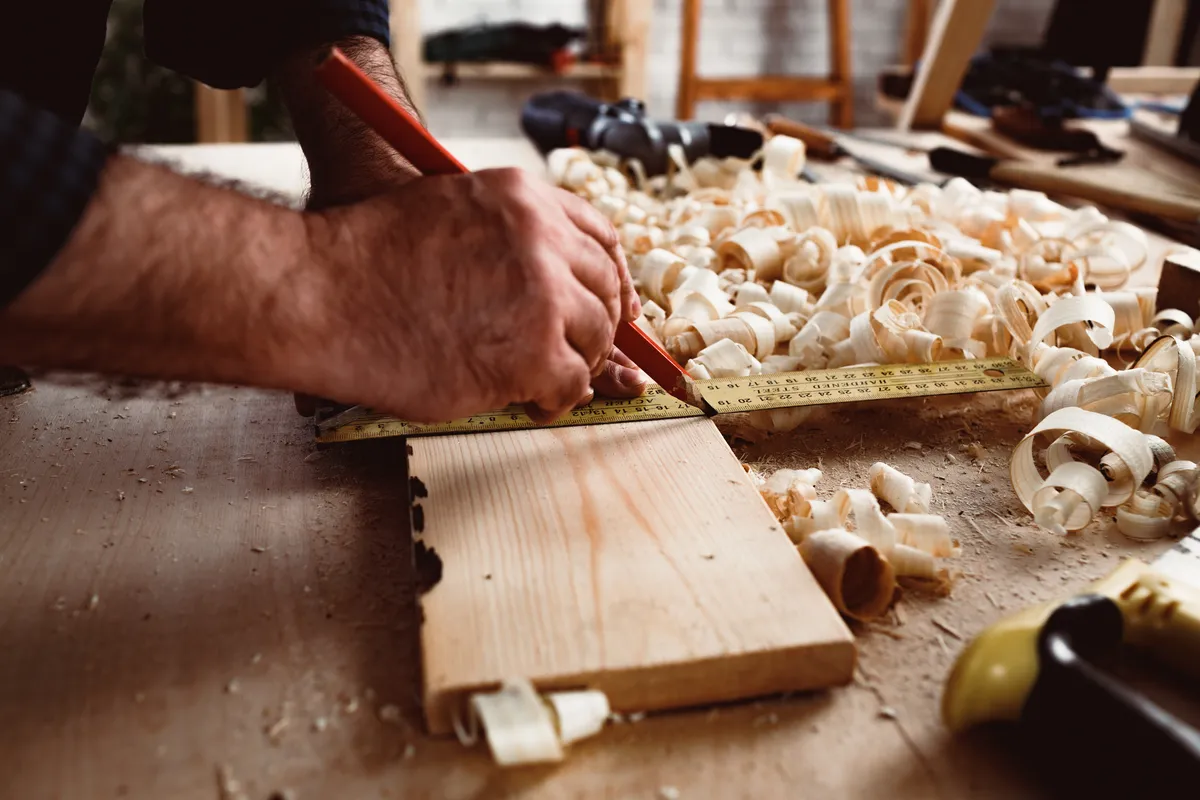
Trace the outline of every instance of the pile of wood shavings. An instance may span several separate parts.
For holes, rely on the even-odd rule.
[[[841,488],[826,500],[818,499],[815,486],[822,476],[820,469],[778,470],[765,479],[751,471],[751,476],[765,502],[782,524],[816,578],[840,612],[857,620],[878,618],[889,609],[899,580],[918,588],[947,593],[953,580],[948,570],[939,566],[937,559],[959,556],[959,545],[951,538],[945,518],[931,512],[932,490],[929,484],[917,482],[888,464],[879,461],[870,468],[871,490]],[[884,515],[880,500],[894,510]]]
[[[1040,423],[1014,453],[1011,471],[1015,490],[1040,526],[1058,533],[1080,530],[1103,508],[1117,507],[1120,529],[1137,539],[1163,536],[1176,520],[1200,518],[1197,465],[1176,460],[1153,432],[1196,430],[1196,355],[1200,350],[1194,317],[1177,309],[1155,313],[1155,288],[1124,288],[1130,275],[1148,261],[1148,239],[1138,227],[1110,219],[1093,207],[1069,209],[1035,191],[983,192],[964,180],[907,188],[872,178],[856,185],[809,185],[794,179],[805,161],[802,142],[775,135],[755,160],[702,159],[688,167],[678,149],[672,151],[675,172],[646,181],[637,162],[621,164],[613,155],[566,148],[549,154],[553,182],[588,199],[616,226],[645,306],[644,324],[695,379],[718,378],[867,364],[912,363],[1003,355],[1015,358],[1051,384],[1039,414]],[[765,433],[793,430],[813,412],[803,408],[751,412],[743,423]],[[1113,369],[1101,353],[1134,359],[1127,370]]]

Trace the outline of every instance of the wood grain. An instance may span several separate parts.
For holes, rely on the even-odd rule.
[[[828,0],[828,31],[830,51],[830,63],[829,80],[841,90],[838,96],[831,101],[830,114],[832,124],[843,129],[850,129],[854,127],[853,98],[853,88],[851,58],[852,42],[849,0]]]
[[[846,86],[833,80],[819,77],[779,75],[764,75],[755,77],[717,78],[696,78],[693,91],[697,100],[746,100],[760,102],[788,102],[821,101],[835,102],[847,96]]]
[[[35,374],[33,392],[0,399],[0,714],[0,798],[217,798],[215,770],[225,765],[258,800],[299,781],[298,773],[349,763],[368,770],[399,759],[418,722],[410,698],[416,682],[416,631],[403,482],[404,453],[398,443],[313,454],[311,424],[295,414],[288,395],[212,387],[133,387],[70,378],[60,384]],[[413,725],[385,725],[376,715],[384,703],[404,706]]]
[[[654,5],[637,0],[611,0],[608,12],[611,27],[617,38],[621,65],[617,82],[617,93],[619,98],[631,97],[645,100],[648,96],[648,75],[647,70],[648,42]]]
[[[672,708],[846,683],[855,661],[851,636],[711,421],[691,419],[411,440],[410,473],[422,482],[429,496],[420,500],[424,542],[438,552],[445,568],[441,582],[423,597],[422,648],[426,718],[433,733],[445,733],[465,694],[512,676],[525,676],[542,688],[584,686],[605,690],[616,710],[634,711]]]
[[[991,170],[990,177],[1011,186],[1040,191],[1053,195],[1067,195],[1110,208],[1143,213],[1188,223],[1200,222],[1200,197],[1194,185],[1190,186],[1177,180],[1169,180],[1147,171],[1119,165],[1085,165],[1063,168],[1013,160],[1003,161]]]
[[[1158,147],[1131,137],[1128,122],[1123,120],[1088,121],[1085,127],[1095,133],[1106,146],[1125,152],[1125,156],[1116,166],[1123,170],[1147,172],[1175,187],[1176,191],[1194,192],[1194,187],[1200,184],[1200,166],[1188,162]],[[954,136],[965,138],[973,134],[984,137],[976,141],[978,147],[987,150],[982,144],[990,131],[990,119],[971,116],[962,112],[951,110],[942,123],[955,131]],[[1063,154],[1055,152],[1035,150],[1005,138],[1007,157],[1051,167]],[[930,146],[936,145],[936,138],[926,140]],[[930,136],[911,132],[904,136]]]
[[[971,58],[979,46],[995,5],[995,0],[942,0],[934,17],[919,69],[899,120],[901,130],[939,128],[947,110],[951,107],[954,95],[961,84]]]
[[[216,768],[227,765],[254,800],[288,789],[298,798],[430,799],[652,798],[671,786],[684,798],[1045,798],[1005,738],[989,732],[951,738],[938,718],[938,697],[954,656],[986,625],[1036,603],[1066,596],[1132,555],[1149,561],[1171,543],[1135,544],[1115,531],[1108,516],[1068,542],[1036,529],[1008,486],[1008,456],[1036,415],[1036,404],[1013,394],[837,409],[825,422],[738,452],[758,469],[822,467],[822,495],[841,485],[866,485],[869,465],[881,459],[935,486],[935,502],[963,544],[962,578],[948,599],[906,593],[890,622],[856,628],[860,659],[855,682],[836,690],[652,716],[636,724],[613,725],[574,748],[565,764],[506,771],[494,766],[484,750],[421,735],[417,624],[401,450],[388,440],[312,452],[310,427],[295,415],[290,396],[226,388],[151,395],[117,384],[56,383],[36,375],[33,393],[0,399],[0,785],[0,798],[218,798]],[[282,172],[263,181],[284,188],[302,163],[295,145],[189,149],[218,173],[240,178],[275,161]],[[1196,168],[1123,136],[1124,123],[1088,124],[1141,167],[1184,176]],[[448,142],[451,151],[474,169],[537,157],[526,141]],[[923,158],[862,142],[857,149],[913,171]],[[1152,235],[1156,251],[1133,283],[1153,286],[1165,241]],[[1200,436],[1175,443],[1182,458],[1199,458]],[[962,454],[971,441],[982,441],[988,454],[976,464]],[[948,144],[937,134],[906,134],[915,144]],[[289,723],[275,740],[265,734],[287,710]],[[380,709],[396,704],[403,713],[394,723],[380,719]],[[823,172],[849,181],[854,175],[835,165],[818,165]],[[163,474],[172,463],[186,470],[178,479]]]
[[[676,101],[676,118],[680,120],[689,120],[693,118],[697,99],[696,89],[697,79],[697,56],[702,5],[700,0],[683,0],[681,11],[681,40],[679,76]]]
[[[426,72],[422,57],[423,49],[420,8],[419,0],[389,0],[389,22],[392,45],[392,57],[406,86],[408,97],[414,107],[421,113],[425,113],[427,102]]]
[[[990,125],[984,126],[972,126],[959,124],[952,113],[944,118],[941,128],[942,133],[978,149],[990,155],[1006,158],[1020,159],[1025,157],[1025,150],[1012,139],[992,129]]]
[[[1148,28],[1142,62],[1143,66],[1174,66],[1188,11],[1188,0],[1153,0],[1153,8]]]
[[[1200,80],[1200,67],[1139,67],[1125,68],[1115,67],[1110,71],[1107,86],[1114,91],[1123,94],[1189,94]]]
[[[196,121],[196,141],[201,144],[224,143],[243,143],[249,141],[249,127],[245,93],[244,89],[228,90],[215,89],[198,82],[194,82],[194,105]]]
[[[905,26],[905,34],[903,44],[904,65],[910,67],[916,65],[923,53],[930,24],[931,14],[936,3],[931,3],[931,0],[909,0]]]

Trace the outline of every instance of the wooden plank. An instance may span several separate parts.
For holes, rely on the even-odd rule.
[[[903,49],[904,55],[904,64],[909,67],[913,67],[919,61],[924,50],[932,11],[935,4],[928,0],[909,0],[908,12],[906,17],[905,38]]]
[[[679,78],[676,102],[676,117],[680,120],[689,120],[693,117],[696,103],[697,65],[696,67],[701,11],[701,0],[684,0],[681,11],[681,44]]]
[[[1188,0],[1154,0],[1154,5],[1150,20],[1142,62],[1143,66],[1160,66],[1167,67],[1175,65],[1176,58],[1188,9]]]
[[[194,102],[196,121],[196,141],[201,144],[224,143],[243,143],[249,140],[249,132],[247,110],[244,90],[240,89],[230,91],[214,89],[199,82],[194,82]]]
[[[917,75],[898,122],[901,130],[938,128],[946,111],[951,107],[954,95],[961,84],[970,60],[979,46],[995,5],[995,0],[942,0],[934,19]]]
[[[954,655],[965,645],[933,625],[935,619],[969,637],[1000,616],[1073,591],[1128,556],[1151,559],[1171,542],[1133,543],[1104,526],[1081,537],[1078,553],[1033,526],[1007,484],[1008,455],[1030,426],[1028,405],[999,398],[955,401],[954,411],[987,445],[987,458],[967,470],[946,464],[942,454],[962,452],[962,426],[944,424],[945,405],[849,408],[830,424],[778,437],[745,453],[759,468],[823,466],[822,497],[841,485],[865,485],[867,466],[880,459],[935,485],[935,496],[964,552],[954,566],[969,574],[946,600],[906,592],[899,606],[904,620],[857,627],[863,663],[859,681],[835,691],[651,716],[635,725],[611,725],[552,769],[506,770],[495,766],[484,750],[420,734],[417,613],[397,440],[311,453],[311,427],[294,414],[290,395],[211,387],[174,395],[71,377],[57,384],[35,375],[36,391],[0,403],[0,685],[0,794],[7,798],[156,798],[216,800],[218,767],[227,767],[254,800],[285,792],[306,798],[652,798],[663,785],[677,788],[683,798],[778,797],[913,800],[977,797],[980,785],[1004,799],[1042,796],[993,736],[950,738],[938,717],[938,696]],[[178,479],[163,474],[172,463],[185,470]],[[901,443],[923,441],[923,452]]]
[[[654,6],[641,0],[610,0],[611,29],[616,33],[621,65],[617,81],[617,93],[620,98],[631,97],[644,100],[648,97],[647,65],[649,29]]]
[[[851,636],[711,421],[692,419],[411,440],[410,473],[429,494],[419,502],[423,542],[439,554],[444,570],[441,581],[423,597],[422,650],[426,720],[432,733],[447,733],[467,694],[513,676],[525,676],[541,688],[586,686],[603,689],[619,712],[672,708],[846,683],[855,660]]]
[[[1143,67],[1121,68],[1114,67],[1109,74],[1107,84],[1110,89],[1120,94],[1189,94],[1200,80],[1200,67]]]
[[[948,115],[944,118],[941,128],[942,133],[991,155],[1006,158],[1022,158],[1026,155],[1024,149],[1010,138],[994,130],[990,125],[990,120],[981,125],[964,125],[957,121],[956,115]]]
[[[777,797],[918,800],[977,796],[984,785],[993,797],[1040,797],[1044,794],[995,736],[949,737],[938,716],[938,697],[953,658],[965,646],[933,621],[972,637],[986,625],[1032,604],[1066,596],[1128,556],[1150,560],[1172,542],[1136,543],[1119,536],[1105,517],[1070,549],[1033,527],[1007,483],[1009,453],[1030,427],[1029,405],[998,396],[901,407],[864,406],[742,451],[758,469],[823,467],[822,498],[839,486],[865,485],[868,465],[880,459],[935,485],[935,502],[964,548],[954,567],[966,573],[948,600],[906,592],[893,620],[857,628],[862,664],[859,681],[836,691],[651,716],[635,725],[611,725],[552,769],[508,770],[496,767],[482,750],[419,734],[418,626],[397,441],[383,441],[311,454],[311,427],[293,413],[290,395],[236,389],[145,386],[35,376],[36,391],[0,400],[0,691],[0,794],[17,798],[139,797],[214,800],[217,767],[227,766],[252,799],[287,793],[300,798],[651,797],[669,785],[683,797]],[[526,141],[447,143],[472,168],[512,163],[503,146],[537,161]],[[987,456],[967,470],[942,457],[964,449],[963,426],[944,424],[949,411],[987,445]],[[1122,125],[1089,123],[1132,158],[1159,152],[1113,134]],[[1132,283],[1154,286],[1166,241],[1151,235],[1152,255]],[[917,167],[908,153],[864,143],[858,148],[910,170]],[[1199,459],[1200,436],[1175,441],[1181,458]],[[294,157],[268,185],[287,184],[302,158],[293,144]],[[195,148],[207,157],[279,147]],[[244,165],[212,162],[210,170],[240,178]],[[287,711],[288,722],[274,739],[266,734]],[[914,143],[940,145],[938,134],[920,134]],[[173,463],[185,469],[178,479],[162,474]],[[1182,164],[1159,154],[1165,171]]]
[[[1117,166],[1124,170],[1135,168],[1157,177],[1170,193],[1200,185],[1200,167],[1175,156],[1158,147],[1131,137],[1128,123],[1124,120],[1090,120],[1083,126],[1094,132],[1108,146],[1125,152],[1125,156]],[[955,136],[968,131],[975,134],[989,130],[990,120],[951,110],[943,122],[956,131]],[[1061,157],[1060,153],[1034,150],[1007,139],[1011,157],[1048,166],[1052,165]]]
[[[375,711],[384,703],[411,708],[417,677],[415,603],[409,594],[411,554],[401,480],[404,449],[395,444],[312,456],[311,425],[296,415],[290,395],[220,387],[112,383],[86,376],[36,377],[32,393],[0,399],[0,703],[0,796],[7,798],[161,798],[215,800],[217,767],[228,766],[251,798],[265,798],[295,781],[299,763],[323,772],[342,764],[399,760],[407,737],[401,728],[380,722]],[[300,797],[363,796],[313,790]],[[345,713],[351,698],[363,708],[352,715]]]

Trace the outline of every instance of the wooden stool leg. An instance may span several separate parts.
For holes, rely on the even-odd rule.
[[[680,72],[676,108],[676,119],[687,120],[693,118],[696,99],[696,54],[698,46],[701,6],[701,0],[684,0],[681,15],[682,20]]]
[[[924,49],[930,21],[930,0],[910,0],[906,24],[904,64],[908,66],[914,66],[920,59]]]
[[[196,122],[196,142],[201,143],[232,143],[245,142],[249,140],[248,117],[244,90],[240,89],[228,91],[214,89],[198,82],[194,82],[194,103]]]
[[[648,99],[646,69],[648,38],[653,6],[644,0],[609,0],[610,29],[619,37],[616,43],[620,58],[620,75],[617,81],[618,98],[630,97],[642,100]]]
[[[851,44],[849,0],[829,0],[828,8],[831,64],[830,79],[840,85],[841,91],[838,99],[831,103],[830,112],[832,124],[843,129],[853,128],[853,87],[851,71]]]

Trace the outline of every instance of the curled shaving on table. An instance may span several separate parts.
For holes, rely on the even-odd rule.
[[[781,469],[764,478],[752,472],[751,479],[838,610],[852,619],[869,620],[882,616],[891,605],[899,582],[909,587],[948,594],[956,575],[937,561],[959,556],[959,544],[951,538],[945,518],[930,512],[933,491],[928,483],[918,482],[886,463],[877,462],[869,469],[870,489],[840,488],[827,499],[818,499],[816,485],[822,477],[820,469]],[[894,511],[884,514],[880,500]]]
[[[1031,190],[981,191],[963,179],[908,188],[867,176],[854,185],[809,185],[794,178],[804,162],[802,142],[777,134],[754,160],[704,158],[688,166],[680,149],[672,149],[673,172],[648,180],[637,162],[620,162],[613,154],[565,148],[548,155],[553,182],[589,200],[618,230],[650,327],[677,361],[697,380],[858,365],[1006,356],[1014,358],[1049,383],[1034,428],[1012,455],[1012,481],[1019,497],[1039,525],[1057,534],[1082,529],[1103,509],[1115,508],[1118,528],[1136,539],[1156,538],[1175,530],[1174,522],[1198,516],[1196,464],[1176,460],[1163,439],[1170,431],[1192,433],[1197,426],[1196,357],[1200,344],[1194,313],[1173,309],[1156,312],[1156,288],[1127,286],[1131,274],[1147,265],[1149,249],[1145,232],[1089,206],[1071,209]],[[748,413],[745,424],[771,433],[795,429],[812,414],[810,408]]]

